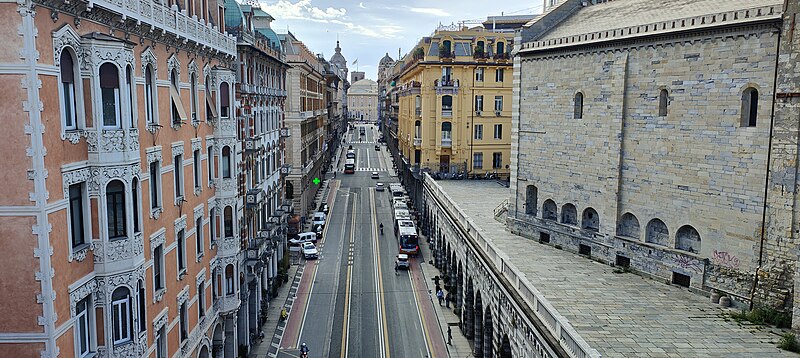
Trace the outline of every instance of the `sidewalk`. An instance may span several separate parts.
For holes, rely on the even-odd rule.
[[[441,306],[434,300],[433,304],[441,333],[447,343],[447,330],[449,325],[452,335],[451,344],[447,345],[448,357],[473,357],[470,343],[462,334],[458,324],[460,317],[453,313],[453,304],[448,308],[443,305]],[[433,258],[427,239],[424,235],[419,235],[420,249],[425,262],[420,262],[420,267],[428,290],[431,294],[431,297],[435,297],[435,285],[433,279],[434,276],[440,275],[439,270],[428,262]]]
[[[288,271],[290,281],[284,284],[279,288],[277,297],[271,300],[267,310],[266,321],[262,327],[265,334],[264,340],[260,342],[256,341],[249,353],[249,357],[254,358],[273,357],[277,356],[278,347],[283,335],[286,321],[280,321],[280,315],[281,307],[285,306],[291,316],[291,306],[294,301],[298,285],[303,273],[303,269],[304,265],[291,265]]]

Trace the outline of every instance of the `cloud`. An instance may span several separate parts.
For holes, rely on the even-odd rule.
[[[426,14],[435,16],[444,17],[451,16],[451,14],[442,9],[438,8],[423,8],[409,7],[408,9],[413,12],[418,13]]]
[[[364,2],[359,2],[359,7],[363,9],[367,9],[366,8],[363,3]]]
[[[293,3],[289,0],[281,0],[276,3],[271,5],[262,4],[264,10],[268,12],[275,17],[281,19],[289,19],[308,20],[321,22],[317,20],[328,20],[332,19],[343,18],[347,12],[345,8],[336,8],[330,7],[323,9],[312,5],[310,0],[303,0]]]

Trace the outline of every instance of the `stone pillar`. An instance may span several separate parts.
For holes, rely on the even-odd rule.
[[[474,332],[474,305],[474,295],[472,281],[470,277],[467,287],[466,294],[464,298],[464,306],[462,312],[463,322],[462,327],[462,332],[467,339],[472,339]]]

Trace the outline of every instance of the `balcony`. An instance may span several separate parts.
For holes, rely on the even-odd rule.
[[[442,138],[441,143],[441,147],[444,148],[452,148],[452,139],[450,138]]]
[[[422,113],[422,112],[421,108],[417,108],[416,110],[415,108],[415,115],[418,117],[420,117]]]
[[[446,48],[440,48],[439,51],[439,56],[440,60],[444,62],[448,62],[452,61],[455,57],[455,53]]]
[[[236,120],[232,117],[227,118],[218,118],[216,121],[217,125],[215,129],[215,137],[237,137],[237,131]]]
[[[509,60],[511,56],[509,55],[511,54],[507,53],[503,52],[504,53],[495,53],[492,57],[496,60]]]
[[[233,178],[219,178],[215,180],[215,186],[217,190],[217,197],[236,197],[236,180]]]
[[[413,145],[416,147],[420,147],[422,143],[422,138],[416,137],[413,140]]]
[[[99,273],[106,273],[129,269],[136,266],[136,263],[144,260],[144,249],[141,231],[130,238],[125,238],[108,241],[96,240],[92,241],[92,252],[94,257],[95,271]]]
[[[188,40],[212,49],[217,50],[230,56],[236,56],[236,38],[221,33],[210,25],[203,24],[199,21],[189,16],[183,11],[179,11],[177,6],[169,7],[147,0],[130,1],[98,0],[92,0],[86,6],[89,12],[95,5],[122,15],[122,18],[134,19],[139,23],[143,23],[157,29],[172,33],[179,38]]]
[[[443,108],[441,112],[442,113],[442,117],[448,118],[452,117],[453,114],[452,109],[445,109]]]
[[[265,201],[265,194],[264,190],[258,188],[254,188],[247,191],[245,198],[245,203],[247,208],[255,208],[261,203]]]
[[[88,155],[89,159],[92,163],[101,165],[114,163],[136,161],[140,160],[139,145],[139,136],[138,129],[133,128],[127,129],[99,129],[101,130],[89,129],[84,132],[88,147]]]
[[[218,297],[216,303],[217,309],[220,315],[225,315],[235,313],[239,309],[241,302],[240,298],[235,294]]]
[[[473,54],[473,58],[479,62],[484,62],[490,58],[489,54],[485,52],[482,50],[476,50]]]
[[[458,94],[459,80],[453,80],[449,78],[443,78],[440,80],[434,80],[434,87],[437,95],[443,95],[445,94],[454,95]]]

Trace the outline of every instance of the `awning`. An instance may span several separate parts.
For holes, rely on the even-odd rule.
[[[179,93],[175,86],[170,85],[170,93],[173,105],[176,109],[179,115],[181,120],[188,120],[188,117],[186,113]]]
[[[206,97],[205,95],[207,109],[205,110],[210,113],[213,118],[207,118],[207,120],[213,119],[214,118],[218,118],[218,116],[214,102],[212,97],[210,91],[206,90]]]

